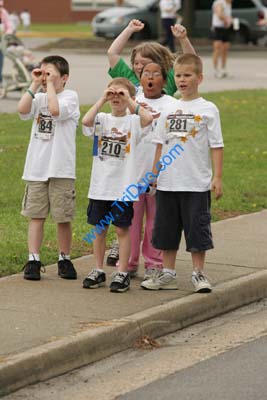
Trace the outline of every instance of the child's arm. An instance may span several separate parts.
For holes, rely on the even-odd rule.
[[[112,88],[107,88],[104,92],[102,96],[87,112],[84,116],[82,120],[82,124],[88,127],[93,127],[95,118],[102,106],[109,100],[110,100],[113,95],[114,92]]]
[[[158,176],[160,172],[159,163],[160,157],[161,159],[162,149],[163,145],[159,143],[157,143],[156,148],[153,164],[152,171],[152,173]]]
[[[117,64],[120,58],[121,52],[122,54],[123,49],[132,35],[133,33],[141,31],[144,27],[144,24],[140,21],[136,19],[134,19],[130,21],[128,25],[113,42],[109,48],[107,52],[110,66],[112,69]]]
[[[187,31],[185,27],[179,24],[175,24],[174,26],[171,26],[171,29],[174,37],[178,39],[180,43],[183,53],[185,54],[189,53],[190,54],[196,54],[195,50],[187,36]]]
[[[55,79],[58,77],[59,73],[55,68],[51,66],[52,67],[46,67],[45,69],[47,88],[47,95],[48,109],[50,113],[53,117],[58,117],[60,113],[60,110],[59,103],[55,87]]]
[[[149,111],[148,111],[134,100],[133,98],[129,96],[129,92],[125,89],[124,90],[123,88],[119,91],[125,94],[122,95],[126,96],[126,98],[128,102],[128,107],[129,111],[133,114],[136,114],[140,116],[140,121],[141,127],[145,127],[151,124],[153,120],[153,117]]]
[[[32,80],[31,84],[29,88],[23,95],[20,100],[18,104],[18,112],[21,114],[29,114],[31,110],[33,100],[36,92],[40,86],[42,81],[42,74],[40,69],[39,68],[35,68],[32,72],[31,74]]]
[[[223,195],[222,183],[222,179],[223,159],[223,149],[222,147],[220,148],[212,148],[211,150],[211,154],[213,166],[213,177],[211,186],[211,190],[215,192],[215,198],[218,199]]]

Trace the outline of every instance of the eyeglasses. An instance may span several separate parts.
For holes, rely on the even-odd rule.
[[[151,72],[153,73],[146,71],[145,70],[142,74],[142,77],[148,78],[150,77],[155,78],[162,77],[162,73],[160,72]]]

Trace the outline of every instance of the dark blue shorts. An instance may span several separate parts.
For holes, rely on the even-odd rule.
[[[111,223],[115,226],[125,228],[130,226],[132,221],[134,212],[133,209],[133,202],[128,202],[114,201],[100,200],[90,199],[89,204],[87,210],[87,222],[92,225],[96,225],[107,226],[111,224]]]
[[[199,252],[208,250],[213,248],[213,244],[210,224],[211,220],[210,208],[211,202],[211,198],[210,191],[204,192],[169,192],[157,190],[156,197],[156,212],[154,228],[152,238],[153,247],[162,250],[178,250],[183,230],[184,232],[187,252]]]

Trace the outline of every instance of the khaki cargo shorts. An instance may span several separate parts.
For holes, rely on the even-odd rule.
[[[50,212],[53,219],[56,223],[65,223],[73,220],[75,211],[75,200],[76,196],[75,189],[75,179],[55,178],[50,178],[49,180],[44,182],[28,181],[26,184],[25,192],[23,200],[21,214],[26,217],[33,218],[39,218],[46,219]]]

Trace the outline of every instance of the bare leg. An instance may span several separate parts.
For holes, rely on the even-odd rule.
[[[32,253],[39,254],[43,238],[43,231],[45,220],[46,219],[31,219],[29,223],[28,230],[28,243],[29,253]]]
[[[93,248],[95,260],[95,267],[101,269],[103,269],[104,260],[106,243],[106,238],[107,230],[109,229],[104,229],[106,230],[101,232],[103,233],[95,235],[97,236],[93,243]]]
[[[177,250],[164,250],[162,251],[163,255],[163,268],[166,268],[175,270],[175,265]]]
[[[59,253],[63,252],[64,254],[69,255],[71,250],[72,234],[72,229],[71,224],[72,223],[69,222],[65,223],[58,223],[57,226],[58,245],[59,249]]]
[[[222,45],[223,45],[221,41],[214,41],[213,46],[213,65],[215,69],[217,69],[219,65],[219,61],[221,57],[222,49]]]
[[[119,244],[119,263],[118,270],[121,272],[127,272],[128,268],[128,263],[130,255],[131,248],[130,229],[128,228],[124,228],[116,227],[116,232],[118,236]]]
[[[202,252],[191,253],[193,266],[194,270],[196,270],[203,271],[204,267],[205,257],[206,252],[204,251]]]
[[[222,58],[222,68],[224,69],[226,68],[228,52],[230,44],[227,42],[225,43],[223,43],[222,46],[221,56]]]

